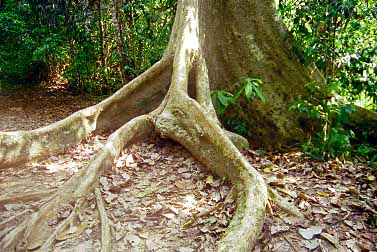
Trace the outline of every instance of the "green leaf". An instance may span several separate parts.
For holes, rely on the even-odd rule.
[[[245,95],[248,100],[251,100],[252,98],[253,92],[253,88],[251,84],[252,83],[248,83],[245,87]]]
[[[373,175],[371,175],[366,178],[370,181],[375,181],[376,179],[377,178]]]
[[[233,95],[231,94],[223,91],[219,91],[221,92],[218,92],[218,98],[221,104],[225,106],[227,106],[231,104],[234,104],[235,100],[234,102]]]
[[[266,101],[266,99],[263,93],[263,91],[261,87],[257,87],[253,90],[255,90],[256,94],[263,103],[267,102]]]

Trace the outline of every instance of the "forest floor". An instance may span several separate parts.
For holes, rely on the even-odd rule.
[[[235,209],[234,202],[227,196],[232,187],[227,182],[210,174],[181,147],[171,141],[154,136],[145,141],[126,148],[109,173],[100,178],[101,190],[111,222],[114,246],[113,251],[135,251],[182,252],[213,251]],[[352,162],[337,159],[329,162],[317,162],[304,158],[298,149],[287,149],[285,153],[271,153],[260,150],[249,150],[242,153],[263,175],[273,188],[296,205],[305,214],[305,219],[297,219],[279,209],[272,203],[272,210],[267,215],[260,241],[254,251],[296,252],[301,251],[343,251],[358,252],[377,251],[377,189],[376,172],[360,159],[356,159]],[[47,196],[83,167],[104,144],[108,135],[98,135],[94,134],[85,141],[68,149],[63,153],[41,162],[32,162],[22,166],[0,170],[0,236],[0,240],[19,223],[42,204]],[[79,109],[94,104],[94,100],[73,95],[61,89],[18,89],[9,91],[0,90],[0,131],[25,130],[37,128],[63,118]],[[54,251],[60,252],[100,251],[100,229],[98,214],[94,202],[86,211],[81,224],[72,223],[68,230],[60,235]],[[68,204],[60,207],[54,219],[49,220],[49,225],[56,225],[68,216],[73,207]]]

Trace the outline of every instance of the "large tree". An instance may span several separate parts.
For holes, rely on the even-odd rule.
[[[60,152],[68,146],[79,142],[94,131],[115,130],[101,151],[93,158],[89,164],[62,186],[48,202],[0,242],[1,251],[29,250],[49,251],[55,237],[80,210],[87,205],[87,195],[94,192],[97,196],[102,225],[102,251],[111,251],[111,238],[109,226],[98,189],[99,176],[108,170],[125,146],[136,140],[140,140],[154,130],[164,137],[170,138],[183,145],[198,160],[217,175],[227,177],[232,181],[237,194],[237,210],[226,232],[218,244],[218,251],[250,251],[255,244],[264,222],[265,210],[268,203],[268,189],[260,174],[252,167],[237,149],[247,146],[247,142],[243,137],[227,131],[222,128],[211,102],[210,88],[223,89],[243,77],[258,77],[264,81],[264,90],[267,100],[266,104],[255,102],[248,107],[248,119],[253,131],[253,140],[266,146],[280,146],[302,139],[303,133],[295,116],[288,109],[289,104],[293,103],[296,97],[304,92],[304,84],[314,79],[323,84],[321,77],[314,69],[310,71],[301,65],[294,55],[289,50],[288,37],[277,13],[275,1],[239,0],[179,0],[175,21],[169,43],[161,60],[110,97],[95,106],[76,112],[65,119],[48,126],[33,131],[0,132],[0,168],[12,166]],[[76,200],[75,211],[54,230],[47,222],[61,205]]]

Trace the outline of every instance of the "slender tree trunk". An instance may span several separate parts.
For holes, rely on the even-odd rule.
[[[123,33],[122,27],[121,12],[121,5],[122,1],[120,0],[114,0],[113,7],[113,23],[115,30],[115,36],[117,43],[117,47],[120,58],[119,67],[120,65],[120,72],[123,85],[127,83],[130,79],[126,72],[125,68],[127,64],[127,62],[126,53],[124,48]]]
[[[104,27],[102,13],[102,0],[99,0],[98,3],[98,9],[99,21],[100,43],[100,51],[101,67],[105,67],[106,63],[105,55],[104,50]]]

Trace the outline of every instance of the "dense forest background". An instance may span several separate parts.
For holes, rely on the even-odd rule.
[[[141,73],[160,58],[168,41],[175,11],[176,2],[171,0],[125,1],[78,1],[63,0],[23,1],[6,0],[0,2],[0,59],[1,79],[14,83],[34,84],[59,76],[68,82],[69,86],[73,89],[95,94],[109,94],[122,87],[122,73],[126,81],[135,77]]]
[[[174,19],[176,0],[133,0],[129,1],[115,0],[78,1],[72,0],[0,0],[0,85],[35,85],[40,83],[65,82],[73,92],[104,96],[111,94],[159,60],[167,44]],[[319,87],[317,83],[307,83],[308,97],[297,97],[297,103],[288,105],[302,117],[313,119],[318,123],[309,124],[308,140],[303,146],[304,150],[315,158],[324,159],[341,155],[348,155],[352,152],[367,156],[372,161],[377,158],[375,146],[364,145],[361,138],[355,139],[355,134],[343,124],[352,109],[352,104],[373,110],[377,110],[377,0],[346,0],[342,1],[330,0],[280,0],[278,9],[288,29],[287,40],[304,65],[316,65],[323,75],[327,83],[327,92],[325,96],[318,96]],[[226,106],[235,106],[236,101],[228,98],[232,95],[226,91],[217,93],[218,104],[222,106],[221,116],[225,125],[232,130],[248,137],[248,131],[241,120],[226,118]]]

